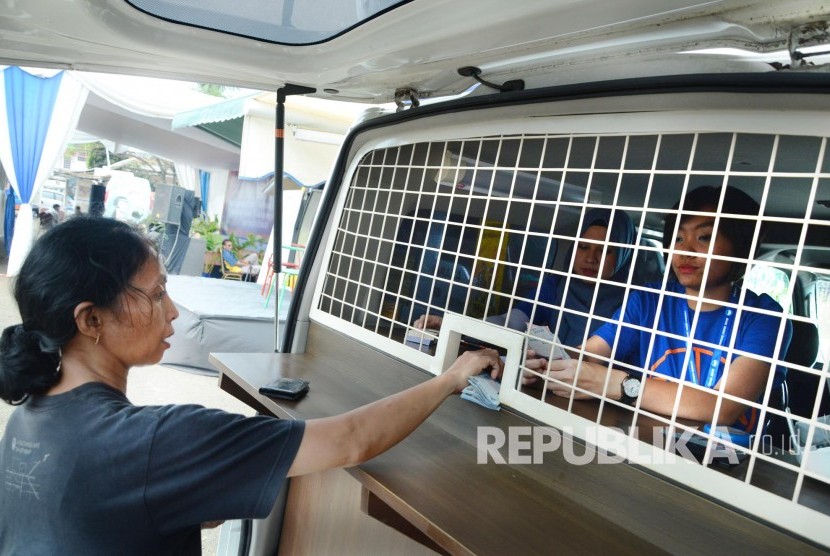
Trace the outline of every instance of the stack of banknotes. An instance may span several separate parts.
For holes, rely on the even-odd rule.
[[[492,379],[487,372],[468,379],[469,385],[461,392],[461,398],[467,400],[471,401],[489,409],[496,410],[500,410],[499,395],[500,383]]]

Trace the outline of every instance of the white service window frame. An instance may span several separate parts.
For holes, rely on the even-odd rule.
[[[564,104],[484,110],[472,115],[461,113],[404,124],[392,134],[384,136],[385,130],[369,130],[363,143],[357,146],[344,179],[344,184],[351,184],[362,157],[378,149],[426,142],[433,143],[470,138],[542,135],[572,135],[630,136],[655,134],[750,133],[823,137],[827,135],[828,111],[815,109],[785,110],[777,108],[780,99],[767,99],[772,107],[739,108],[734,105],[739,96],[719,95],[710,107],[669,110],[662,96],[659,109],[649,110],[647,104],[639,104],[637,112],[610,112],[609,103],[602,106],[606,113],[591,115],[555,114]],[[805,476],[804,469],[794,468],[799,474],[794,499],[789,500],[685,460],[678,462],[663,450],[618,431],[606,430],[607,435],[595,440],[598,447],[611,450],[627,459],[730,505],[830,547],[830,516],[794,502]],[[434,374],[439,368],[434,357],[321,310],[320,304],[325,276],[316,281],[310,315],[311,319],[341,331],[357,340]],[[517,380],[512,371],[510,377],[505,377],[500,396],[504,404],[530,417],[559,428],[566,428],[590,443],[597,424],[533,398],[511,387]],[[339,190],[321,266],[324,274],[329,265],[337,235],[336,227],[342,218],[350,186],[344,186]],[[679,94],[674,100],[681,108],[684,100],[704,104],[700,97]],[[627,109],[648,100],[642,97],[638,99],[625,99],[621,102]],[[583,104],[585,109],[598,106],[596,101],[567,103],[572,110]],[[797,248],[796,262],[800,260],[803,242]],[[626,209],[644,211],[643,207],[619,206]],[[665,420],[669,427],[676,427],[670,416]],[[793,265],[774,265],[792,271]],[[790,280],[790,295],[796,281]],[[797,270],[817,270],[800,266]]]

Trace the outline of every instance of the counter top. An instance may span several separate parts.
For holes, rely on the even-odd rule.
[[[411,436],[389,451],[348,471],[369,491],[447,552],[481,554],[510,553],[546,553],[554,549],[567,553],[610,549],[615,553],[636,553],[660,551],[743,552],[754,545],[758,550],[805,554],[818,550],[814,545],[718,504],[636,466],[624,463],[574,465],[566,462],[561,450],[546,453],[542,464],[513,465],[477,462],[477,428],[484,426],[508,431],[510,427],[529,427],[535,424],[508,410],[492,411],[452,396]],[[292,419],[311,419],[339,414],[430,379],[430,375],[319,324],[312,324],[306,354],[211,354],[211,359],[220,371],[220,386],[261,412]],[[258,387],[280,376],[310,380],[310,393],[300,401],[273,400],[259,394]]]

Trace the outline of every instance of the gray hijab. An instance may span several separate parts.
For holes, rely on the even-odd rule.
[[[566,278],[561,277],[556,286],[555,297],[564,307],[590,315],[592,300],[596,297],[592,314],[609,317],[620,307],[624,293],[624,287],[613,284],[599,284],[592,282],[585,282],[574,276],[569,281],[567,295],[565,291]],[[581,238],[590,226],[600,226],[609,228],[607,240],[615,244],[633,245],[636,239],[636,231],[630,218],[624,211],[601,208],[595,208],[588,211],[584,216],[579,235]],[[564,344],[573,346],[582,344],[585,338],[584,333],[587,323],[587,317],[582,314],[575,314],[564,310],[558,336]],[[616,246],[616,265],[609,281],[625,283],[629,272],[633,248]],[[590,325],[588,337],[604,322],[592,318]],[[554,312],[549,321],[552,331],[556,323],[558,310]],[[572,259],[573,246],[567,254],[566,259],[569,265]]]

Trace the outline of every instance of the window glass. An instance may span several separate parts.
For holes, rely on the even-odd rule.
[[[815,291],[814,298],[815,302],[814,311],[814,316],[818,322],[819,336],[819,362],[823,364],[830,360],[830,279],[822,279],[815,282]]]
[[[245,0],[234,2],[215,0],[125,0],[143,12],[163,19],[184,24],[277,43],[302,45],[326,41],[388,10],[407,2],[398,0],[375,0],[368,2],[345,2],[337,0]]]
[[[830,428],[811,416],[787,414],[781,401],[786,372],[812,379],[812,394],[802,405],[812,409],[820,392],[818,371],[788,353],[792,323],[811,326],[813,321],[793,315],[789,292],[791,278],[800,274],[825,276],[806,255],[761,263],[752,258],[764,232],[768,243],[795,249],[801,241],[816,247],[814,254],[830,247],[830,219],[812,200],[827,197],[827,177],[816,170],[827,147],[825,138],[720,132],[634,135],[544,134],[474,137],[397,146],[366,155],[352,174],[316,307],[353,335],[400,358],[423,362],[422,353],[433,356],[443,318],[452,313],[521,333],[528,348],[513,376],[505,377],[511,408],[552,426],[574,420],[625,435],[659,451],[670,451],[685,433],[695,459],[747,486],[757,484],[786,500],[806,504],[830,516],[830,468],[807,469],[792,451],[789,426],[820,439]],[[822,325],[822,350],[827,361],[830,280],[820,279],[815,288],[815,310]],[[730,373],[748,364],[758,369],[746,395],[727,388]],[[640,380],[639,396],[621,399],[624,377]],[[719,431],[738,431],[724,451]]]
[[[766,294],[771,297],[789,313],[792,313],[792,304],[788,295],[789,281],[788,275],[783,271],[764,264],[755,264],[747,274],[744,280],[744,286],[750,290],[758,294]]]

